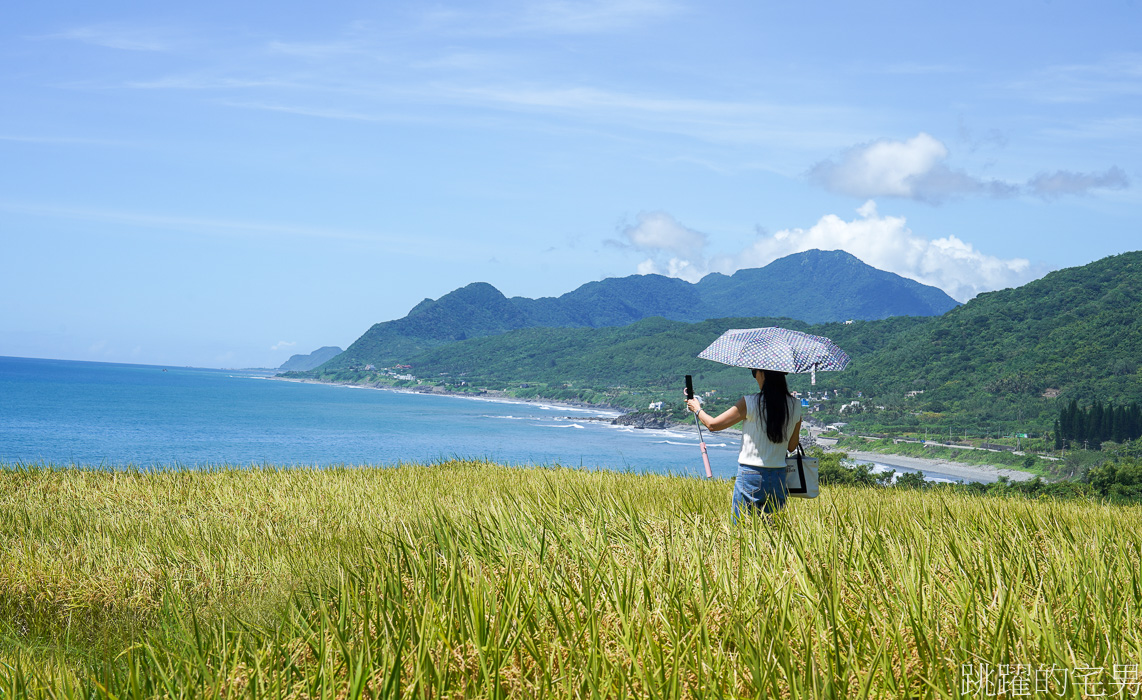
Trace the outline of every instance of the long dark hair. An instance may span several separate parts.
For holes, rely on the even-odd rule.
[[[785,442],[785,425],[790,416],[788,401],[790,395],[787,384],[785,372],[760,369],[751,369],[751,375],[756,376],[755,372],[761,372],[765,375],[760,398],[761,414],[758,420],[764,420],[767,438],[774,443],[781,444]]]

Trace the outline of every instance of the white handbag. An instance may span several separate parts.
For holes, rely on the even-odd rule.
[[[818,459],[814,457],[806,457],[800,444],[798,444],[796,454],[786,457],[786,471],[785,480],[789,497],[804,498],[816,498],[819,494],[818,469]]]

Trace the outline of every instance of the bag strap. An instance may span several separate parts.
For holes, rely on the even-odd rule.
[[[799,484],[797,488],[786,488],[790,494],[807,494],[807,486],[804,468],[804,461],[805,457],[801,443],[799,440],[795,454]]]

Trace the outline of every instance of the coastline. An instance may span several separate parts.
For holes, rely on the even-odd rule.
[[[985,483],[995,483],[1002,475],[1013,481],[1030,481],[1038,475],[1029,472],[993,465],[975,465],[934,459],[860,451],[846,451],[851,460],[861,463],[873,463],[891,468],[921,471],[927,476],[938,475],[955,479]],[[561,409],[594,413],[597,417],[593,420],[608,420],[626,413],[625,409],[611,406],[568,401],[527,399],[513,397],[493,390],[477,395],[460,392],[453,392],[435,387],[429,391],[419,391],[415,389],[272,376],[267,379],[290,382],[318,384],[410,394],[444,396],[465,399],[500,403],[533,405],[555,410]],[[720,437],[739,438],[741,431],[732,428],[719,432]],[[836,449],[822,440],[818,445],[827,452]],[[678,424],[667,427],[685,430],[690,424]]]
[[[892,468],[902,468],[924,472],[926,476],[935,473],[969,481],[976,481],[984,483],[995,483],[1002,475],[1013,481],[1029,481],[1038,476],[1030,472],[991,465],[972,465],[950,461],[881,453],[857,451],[848,451],[849,458],[860,463],[868,462],[882,465]],[[826,447],[826,450],[834,449]]]
[[[617,417],[625,413],[626,409],[602,404],[588,404],[580,402],[562,401],[551,399],[527,399],[514,397],[494,390],[486,390],[483,394],[475,395],[470,393],[449,391],[435,387],[429,391],[422,391],[414,389],[343,382],[335,382],[289,377],[272,376],[266,378],[271,380],[301,383],[306,383],[409,394],[452,397],[456,398],[503,403],[525,404],[555,409],[566,409],[596,413],[601,416]]]

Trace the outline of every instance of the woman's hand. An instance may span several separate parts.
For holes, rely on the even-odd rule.
[[[732,426],[744,420],[746,416],[746,403],[743,397],[732,407],[715,418],[708,414],[704,421],[699,415],[699,422],[710,430],[716,432]],[[697,415],[702,409],[700,401],[695,398],[686,401],[688,409]]]

